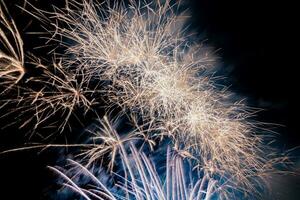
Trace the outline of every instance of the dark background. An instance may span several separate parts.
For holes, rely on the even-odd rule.
[[[217,54],[220,58],[221,69],[219,74],[226,76],[225,84],[231,86],[230,90],[236,93],[241,98],[246,98],[247,103],[251,106],[264,109],[255,118],[263,122],[279,124],[275,129],[278,142],[276,144],[279,149],[284,150],[294,148],[300,145],[300,139],[298,121],[299,104],[298,99],[298,62],[299,58],[298,51],[298,37],[296,30],[299,23],[293,9],[297,7],[287,2],[282,2],[255,0],[250,1],[198,0],[189,1],[191,9],[192,23],[191,28],[197,32],[200,39],[207,39],[206,44],[218,49]],[[36,150],[0,155],[0,199],[10,200],[19,199],[46,199],[45,193],[53,178],[45,166],[55,164],[55,158],[58,152],[50,150],[46,153],[37,154]],[[270,182],[274,196],[262,197],[264,199],[294,200],[299,199],[300,191],[300,180],[298,175],[275,177]],[[23,132],[15,127],[0,130],[0,150],[20,147],[29,139],[23,136]],[[22,5],[23,1],[11,0],[4,0],[20,29],[25,27],[30,17],[14,5]],[[31,1],[39,7],[45,9],[50,8],[53,3],[59,6],[64,1],[43,0]],[[34,46],[39,42],[32,40],[32,36],[24,35],[24,43],[29,47]],[[300,168],[300,160],[297,166],[298,149],[291,152],[296,162],[295,171]],[[0,119],[1,126],[6,123],[5,119]],[[38,24],[32,23],[32,27],[36,28]],[[38,51],[34,53],[43,53]]]

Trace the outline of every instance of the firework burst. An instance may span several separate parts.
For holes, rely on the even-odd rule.
[[[167,155],[165,169],[165,175],[163,176],[157,172],[156,166],[144,153],[139,151],[132,145],[130,145],[130,155],[121,143],[120,150],[123,175],[115,174],[112,176],[117,180],[115,185],[110,188],[108,187],[109,183],[101,182],[98,178],[93,175],[96,172],[91,172],[85,167],[76,161],[70,160],[69,161],[73,169],[65,172],[52,167],[51,168],[55,173],[59,174],[64,181],[63,185],[75,192],[85,199],[141,199],[154,200],[158,199],[167,200],[210,200],[215,198],[222,199],[228,199],[229,197],[226,191],[226,184],[221,185],[218,181],[212,178],[210,174],[204,171],[195,172],[187,167],[187,162],[179,155],[169,150],[167,151]],[[77,177],[83,174],[85,177],[89,177],[94,186],[90,186],[90,188],[85,188],[76,183]],[[71,174],[76,174],[75,176]]]
[[[179,4],[172,5],[170,0],[150,2],[131,1],[128,5],[124,3],[110,4],[108,0],[101,4],[72,0],[66,3],[66,8],[62,9],[54,8],[54,12],[46,12],[33,7],[32,15],[49,26],[49,42],[59,43],[59,48],[65,50],[63,54],[54,53],[54,61],[44,65],[41,60],[34,57],[30,63],[37,70],[39,75],[30,77],[26,82],[28,87],[24,87],[18,101],[18,107],[14,111],[19,111],[24,116],[33,113],[34,118],[23,121],[21,127],[34,123],[33,131],[39,127],[54,127],[62,133],[68,124],[72,115],[78,118],[75,111],[79,110],[85,113],[91,110],[100,116],[104,107],[93,109],[93,105],[103,101],[106,113],[118,112],[118,117],[126,116],[134,130],[119,135],[106,116],[100,122],[100,126],[91,131],[94,144],[88,145],[89,149],[79,154],[88,165],[84,166],[74,161],[70,161],[92,179],[101,189],[93,190],[82,188],[64,173],[54,168],[67,182],[66,186],[77,192],[85,199],[125,199],[130,197],[136,199],[211,199],[222,188],[219,198],[229,199],[228,193],[223,190],[251,193],[259,187],[263,187],[265,178],[271,172],[276,171],[274,166],[286,158],[275,158],[270,148],[264,145],[264,137],[256,133],[258,125],[247,119],[253,114],[243,103],[230,101],[230,93],[215,85],[212,72],[215,60],[209,49],[191,42],[191,37],[184,28],[188,18],[179,11]],[[0,84],[9,88],[20,81],[24,75],[24,56],[21,37],[13,21],[7,19],[1,8],[0,13],[1,22],[12,36],[14,44],[0,28],[0,38],[5,51],[0,51]],[[125,176],[119,175],[123,181],[118,185],[120,193],[114,193],[103,183],[88,171],[88,167],[108,157],[112,160],[108,164],[109,173],[114,174],[115,164],[119,158]],[[166,157],[166,180],[161,179],[151,161],[131,143],[137,144],[141,139],[152,151],[166,140],[178,154]],[[201,175],[197,176],[196,181],[186,179],[183,158],[190,161],[190,169],[195,167]]]
[[[242,103],[231,103],[228,93],[215,87],[212,76],[208,73],[213,63],[213,59],[208,51],[190,43],[188,37],[180,26],[184,24],[186,17],[176,14],[176,8],[167,1],[163,4],[159,3],[131,3],[128,7],[124,4],[116,4],[105,9],[103,7],[88,3],[80,4],[72,0],[67,9],[53,13],[53,18],[58,21],[55,26],[55,34],[68,39],[72,41],[72,45],[68,45],[66,50],[69,55],[63,59],[71,65],[76,62],[79,70],[83,70],[94,79],[104,81],[101,94],[108,103],[108,109],[116,105],[126,112],[136,113],[142,125],[151,124],[151,131],[146,134],[154,134],[160,137],[167,135],[172,139],[174,144],[198,159],[201,167],[211,169],[222,176],[226,175],[234,177],[235,181],[247,189],[253,187],[251,180],[263,178],[260,174],[265,174],[265,165],[269,166],[268,159],[265,155],[266,147],[262,146],[263,137],[256,134],[252,124],[247,119],[251,114]],[[67,29],[64,24],[70,24]]]

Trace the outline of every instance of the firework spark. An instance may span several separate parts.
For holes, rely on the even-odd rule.
[[[25,73],[24,62],[24,57],[23,42],[20,34],[13,20],[7,17],[9,14],[5,6],[1,0],[0,7],[0,46],[4,48],[3,51],[0,47],[0,83],[4,90],[0,94],[6,91],[12,87],[20,81],[23,77]]]
[[[123,163],[124,176],[116,174],[114,175],[119,181],[113,186],[114,190],[106,185],[108,184],[102,182],[96,177],[85,167],[76,161],[68,160],[75,170],[77,175],[84,174],[90,178],[95,186],[88,188],[84,188],[78,185],[75,180],[77,176],[68,177],[68,172],[64,172],[52,167],[51,168],[54,172],[60,175],[65,181],[64,185],[81,196],[86,199],[142,199],[153,200],[157,199],[168,200],[211,200],[217,196],[220,199],[227,199],[226,188],[225,184],[221,185],[207,173],[203,171],[195,174],[192,170],[187,167],[185,160],[177,154],[168,150],[167,154],[165,172],[164,178],[158,174],[157,169],[152,161],[144,153],[139,151],[132,145],[130,145],[130,150],[131,154],[128,154],[123,145],[120,145],[121,162]],[[200,178],[199,179],[200,173],[202,173]]]
[[[94,130],[87,130],[93,135],[91,138],[94,143],[94,146],[90,146],[93,147],[85,151],[79,155],[77,156],[84,156],[83,160],[88,159],[88,163],[87,166],[89,166],[99,159],[103,158],[108,155],[111,159],[108,165],[109,170],[113,173],[114,162],[115,164],[115,158],[123,145],[128,142],[133,142],[134,140],[138,140],[142,139],[135,134],[131,133],[127,134],[123,137],[120,136],[115,129],[116,124],[110,121],[106,115],[102,120],[99,120],[100,126],[98,126],[94,127]]]
[[[84,73],[73,73],[65,69],[60,62],[58,64],[54,63],[52,69],[48,66],[44,66],[39,60],[34,63],[37,68],[42,69],[43,73],[38,77],[33,78],[31,81],[43,86],[41,89],[33,91],[29,90],[25,91],[23,95],[27,98],[22,98],[20,102],[28,102],[24,105],[30,105],[29,110],[31,109],[35,111],[34,116],[36,120],[34,129],[42,125],[41,124],[45,124],[48,119],[59,114],[63,120],[59,120],[58,123],[52,125],[57,127],[60,132],[62,132],[67,124],[71,116],[75,111],[77,109],[82,109],[84,113],[85,113],[92,109],[91,107],[94,103],[93,93],[96,93],[96,89],[91,89],[90,87],[89,80]],[[21,126],[26,126],[28,121]]]
[[[95,102],[93,97],[93,93],[97,93],[96,89],[97,85],[91,86],[89,78],[81,71],[74,72],[67,69],[59,59],[54,58],[53,62],[44,65],[40,59],[32,55],[28,56],[32,61],[25,63],[25,54],[23,48],[23,42],[15,23],[9,16],[4,4],[0,6],[0,21],[4,28],[0,27],[0,43],[4,49],[0,51],[0,84],[4,89],[1,94],[13,87],[22,79],[25,74],[25,64],[30,65],[32,70],[39,74],[38,76],[29,76],[26,81],[26,86],[18,86],[18,91],[17,95],[11,96],[3,101],[4,103],[0,107],[4,107],[7,103],[19,105],[9,112],[5,113],[0,117],[8,116],[9,114],[18,112],[19,119],[15,121],[22,121],[20,127],[21,128],[33,122],[34,124],[33,131],[40,127],[53,127],[61,133],[67,125],[70,118],[76,109],[82,109],[84,114],[91,109]],[[62,120],[56,121],[52,119],[59,116]],[[21,117],[25,115],[25,120]],[[26,116],[31,116],[26,120]],[[16,125],[16,122],[11,123]],[[7,29],[7,35],[5,31]]]

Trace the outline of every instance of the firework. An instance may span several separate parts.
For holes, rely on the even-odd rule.
[[[153,200],[157,199],[168,200],[174,199],[175,200],[197,200],[209,200],[218,197],[218,199],[226,199],[229,197],[226,193],[226,184],[221,185],[205,171],[198,172],[196,173],[186,166],[185,160],[179,155],[169,150],[168,149],[167,154],[164,177],[158,174],[156,166],[144,153],[139,151],[132,145],[130,145],[130,153],[129,155],[122,144],[120,146],[121,161],[123,166],[122,170],[124,175],[114,174],[115,178],[119,180],[113,187],[109,188],[107,183],[102,182],[96,177],[85,167],[76,161],[68,160],[73,168],[72,173],[64,172],[52,167],[51,168],[55,173],[59,174],[64,181],[63,185],[75,192],[85,199],[142,199]],[[89,177],[94,186],[90,186],[90,188],[86,188],[79,186],[76,182],[76,176],[71,176],[73,172],[79,176],[82,174]],[[69,173],[71,177],[68,176]]]
[[[91,165],[92,164],[96,161],[105,157],[103,156],[108,156],[112,159],[111,160],[108,165],[110,171],[113,172],[113,168],[115,160],[115,158],[118,154],[119,151],[123,144],[127,142],[142,139],[133,133],[126,134],[126,135],[121,137],[117,132],[115,129],[116,124],[111,122],[106,115],[102,120],[97,121],[101,124],[100,125],[93,128],[93,130],[87,130],[93,135],[89,138],[94,142],[94,146],[90,146],[93,147],[89,149],[78,155],[79,156],[83,156],[83,160],[88,159],[88,163],[87,166]]]
[[[41,75],[32,79],[31,82],[38,85],[42,85],[42,88],[33,90],[25,90],[24,95],[25,98],[21,98],[21,102],[26,105],[30,105],[27,111],[31,110],[34,111],[35,124],[35,128],[47,124],[48,119],[54,116],[61,115],[62,120],[55,122],[51,126],[56,126],[61,133],[67,124],[71,116],[75,111],[77,109],[81,109],[85,113],[92,109],[91,107],[94,103],[93,93],[96,93],[96,88],[90,88],[89,81],[84,73],[73,73],[67,70],[59,63],[53,63],[52,68],[48,66],[44,66],[38,59],[34,63],[36,67],[42,70]],[[26,126],[25,122],[22,126]],[[27,109],[21,108],[23,110]]]
[[[112,6],[107,0],[102,4],[72,0],[66,3],[66,8],[62,9],[54,8],[53,12],[42,11],[29,4],[33,10],[31,14],[49,27],[49,42],[59,43],[59,48],[65,50],[63,54],[54,54],[52,61],[44,65],[41,60],[34,57],[30,63],[39,72],[37,76],[32,76],[27,80],[28,86],[23,88],[15,111],[19,111],[24,116],[33,113],[34,118],[23,121],[21,127],[34,123],[33,129],[51,127],[63,132],[66,126],[72,127],[69,123],[71,116],[77,117],[76,110],[87,112],[91,110],[101,117],[103,107],[107,113],[117,112],[117,118],[125,115],[132,126],[132,130],[119,135],[114,124],[106,117],[99,121],[100,125],[90,132],[92,136],[87,135],[95,144],[87,145],[88,149],[78,155],[87,163],[84,167],[74,161],[70,161],[85,172],[100,186],[100,190],[96,191],[82,188],[66,175],[58,170],[51,168],[68,181],[65,185],[79,193],[85,199],[114,199],[131,197],[135,199],[211,199],[219,186],[224,190],[230,188],[250,194],[259,187],[263,187],[265,179],[270,172],[276,171],[274,166],[284,161],[286,157],[278,158],[270,153],[272,149],[264,145],[264,136],[256,133],[258,125],[247,120],[253,113],[243,103],[231,101],[231,93],[215,85],[212,73],[215,60],[209,49],[193,43],[184,27],[188,17],[178,11],[178,4],[172,5],[170,0],[165,1],[145,2],[116,3]],[[24,56],[21,37],[14,23],[8,20],[1,10],[1,21],[11,34],[15,43],[11,44],[5,33],[0,28],[0,39],[6,51],[0,51],[0,73],[1,85],[14,85],[24,76]],[[124,174],[123,181],[118,187],[122,194],[112,192],[87,169],[99,160],[103,161],[107,156],[111,159],[108,165],[109,172],[113,175],[116,161],[120,156]],[[127,143],[142,141],[149,146],[152,151],[167,140],[178,155],[166,158],[166,181],[161,179],[148,158],[133,145]],[[195,182],[190,180],[191,185],[184,175],[183,158],[191,162],[190,168],[196,167],[201,174]],[[222,192],[218,197],[228,199],[227,192]],[[98,102],[103,102],[104,106],[93,108]],[[222,187],[222,182],[226,182],[226,187]],[[219,177],[216,182],[213,177]]]
[[[74,72],[63,67],[61,60],[55,59],[52,63],[47,62],[47,65],[43,64],[41,59],[30,54],[30,62],[26,63],[32,67],[32,70],[39,74],[38,76],[29,76],[26,81],[26,86],[18,86],[18,94],[12,95],[7,99],[1,101],[5,102],[0,107],[4,107],[7,103],[18,105],[17,107],[1,116],[1,117],[8,116],[9,114],[18,112],[19,118],[17,122],[21,121],[21,128],[29,124],[34,124],[33,131],[40,127],[55,127],[59,132],[63,131],[75,109],[79,108],[85,113],[89,110],[94,103],[93,93],[97,93],[96,90],[97,85],[91,86],[88,78],[83,71]],[[23,42],[19,32],[13,20],[7,17],[8,14],[3,3],[0,8],[0,22],[5,27],[0,29],[0,40],[3,50],[0,49],[0,75],[1,85],[4,89],[1,93],[13,88],[23,77],[25,73],[25,57],[23,46]],[[59,121],[54,121],[53,118],[59,116],[65,120]],[[26,116],[31,116],[26,120]],[[16,125],[16,122],[11,123]]]
[[[20,34],[13,20],[7,17],[9,14],[3,3],[1,1],[0,6],[0,47],[4,47],[3,50],[0,48],[0,75],[1,87],[4,87],[4,90],[0,94],[6,91],[11,88],[20,81],[23,77],[25,73],[24,62],[24,57],[23,42]]]
[[[236,182],[247,189],[253,187],[251,179],[263,179],[260,174],[265,174],[265,165],[270,165],[268,156],[263,152],[269,152],[262,143],[263,137],[255,133],[254,125],[246,120],[251,114],[241,102],[231,103],[228,92],[214,87],[213,78],[208,72],[213,64],[213,59],[208,51],[192,44],[180,25],[184,24],[186,16],[177,15],[169,1],[163,3],[131,3],[128,7],[124,4],[116,4],[105,9],[100,5],[71,1],[65,10],[60,10],[52,14],[54,19],[58,21],[54,26],[56,34],[73,42],[66,46],[67,57],[63,57],[66,64],[72,66],[76,62],[79,70],[84,70],[92,79],[104,82],[101,93],[104,99],[108,101],[108,110],[116,105],[126,112],[137,114],[138,121],[142,121],[138,127],[152,124],[147,134],[153,134],[160,137],[169,136],[175,145],[187,152],[198,160],[201,167],[213,170],[222,176],[226,175],[234,178]]]
[[[27,112],[32,111],[34,117],[24,121],[19,127],[23,127],[35,119],[34,128],[35,129],[57,113],[61,114],[65,120],[57,125],[57,123],[51,124],[51,126],[58,126],[58,130],[62,132],[68,121],[76,106],[84,108],[84,112],[87,112],[93,104],[93,99],[89,100],[86,96],[89,94],[96,93],[95,88],[94,90],[89,88],[89,81],[83,72],[73,73],[63,67],[61,62],[56,63],[54,62],[47,66],[42,64],[41,60],[34,56],[31,56],[31,62],[27,63],[31,65],[41,73],[39,77],[31,77],[26,81],[30,87],[19,87],[21,95],[16,98],[11,98],[5,101],[17,103],[18,107],[9,113],[20,111],[20,116],[30,115]],[[16,85],[23,77],[25,73],[23,43],[17,28],[13,20],[9,21],[1,7],[1,21],[13,38],[15,45],[11,44],[9,38],[1,28],[1,41],[8,53],[4,51],[0,51],[1,71],[0,70],[1,85],[5,86],[4,92]],[[39,84],[43,87],[39,87],[31,88],[30,86]]]

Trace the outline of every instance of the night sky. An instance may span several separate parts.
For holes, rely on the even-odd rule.
[[[272,129],[278,133],[275,137],[277,139],[276,147],[283,151],[300,146],[300,141],[298,115],[299,110],[298,95],[298,70],[299,56],[295,55],[299,52],[297,43],[299,39],[296,35],[296,28],[299,23],[293,10],[294,6],[284,2],[254,0],[250,1],[198,0],[190,0],[191,22],[190,29],[195,32],[200,41],[205,39],[205,44],[216,49],[221,70],[216,74],[225,76],[223,84],[230,86],[229,90],[237,94],[239,99],[244,99],[250,106],[264,109],[256,115],[255,119],[264,122],[278,124]],[[59,152],[50,150],[39,153],[35,150],[0,155],[0,199],[6,200],[23,199],[48,199],[44,194],[51,186],[53,176],[45,166],[53,165]],[[300,198],[300,177],[295,175],[280,177],[273,177],[271,184],[275,197],[264,197],[264,199],[295,200]],[[0,130],[0,150],[5,150],[22,146],[29,138],[24,136],[24,131],[15,126]],[[33,18],[21,11],[15,4],[22,4],[22,0],[1,0],[7,4],[11,14],[21,31]],[[47,9],[53,4],[61,6],[63,1],[55,0],[37,0],[32,2],[40,8]],[[32,40],[33,36],[24,34],[24,43],[30,48],[37,45],[41,45],[38,41]],[[33,21],[25,30],[39,30],[40,26],[37,21]],[[292,153],[293,159],[297,162],[300,151],[296,149]],[[8,120],[0,118],[0,125],[5,125]],[[35,50],[35,54],[44,54],[43,50]],[[296,168],[300,170],[300,159],[296,164]]]

